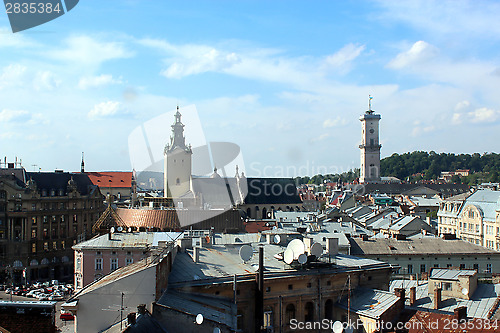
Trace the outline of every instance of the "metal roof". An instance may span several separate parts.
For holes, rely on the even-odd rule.
[[[478,207],[482,210],[483,214],[483,220],[496,222],[496,210],[500,208],[498,202],[500,198],[500,191],[495,191],[487,189],[482,189],[477,191],[470,196],[466,199],[464,207],[471,205]]]
[[[415,239],[397,240],[393,238],[385,239],[374,238],[364,241],[360,238],[351,238],[351,254],[356,255],[451,255],[462,254],[466,255],[477,254],[486,254],[498,257],[500,253],[493,250],[461,240],[444,240],[440,238],[427,238]]]
[[[442,302],[438,312],[444,313],[453,314],[455,308],[462,306],[467,306],[467,317],[482,318],[487,319],[489,312],[494,305],[497,299],[500,295],[500,284],[478,284],[476,289],[470,300],[455,298],[447,298],[446,296],[442,296]],[[390,283],[390,291],[394,291],[394,288],[404,288],[408,290],[411,287],[416,287],[416,298],[417,300],[414,306],[410,307],[408,299],[405,307],[423,311],[433,311],[433,295],[428,294],[428,282],[420,283],[417,287],[417,281],[413,280],[395,280]],[[409,292],[407,292],[407,296],[409,297]]]
[[[444,269],[434,268],[431,270],[431,274],[430,278],[432,279],[447,280],[459,280],[459,277],[466,276],[472,276],[476,274],[476,270],[464,270]]]
[[[77,244],[72,247],[75,250],[103,249],[124,248],[136,248],[157,247],[159,241],[165,241],[170,242],[176,239],[179,239],[183,237],[183,233],[179,232],[119,232],[111,234],[111,240],[108,234],[102,235]]]
[[[398,301],[400,298],[393,293],[387,291],[364,288],[356,288],[354,291],[350,299],[350,310],[355,312],[356,314],[375,319],[378,319]],[[347,309],[348,303],[348,299],[346,295],[339,303],[340,307]]]

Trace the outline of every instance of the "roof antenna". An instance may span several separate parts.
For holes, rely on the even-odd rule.
[[[84,158],[84,152],[82,152],[82,156],[81,169],[81,173],[85,173],[85,169]]]

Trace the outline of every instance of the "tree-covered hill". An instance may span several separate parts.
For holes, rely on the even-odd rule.
[[[500,180],[499,176],[500,166],[500,154],[493,153],[483,154],[476,153],[472,154],[461,154],[457,155],[450,153],[442,153],[438,154],[433,151],[429,152],[417,151],[411,153],[399,154],[395,153],[392,155],[381,160],[381,176],[394,176],[405,181],[409,177],[414,180],[416,174],[422,174],[424,179],[437,179],[442,171],[454,171],[458,169],[468,169],[473,173],[478,173],[473,178],[473,174],[462,181],[477,183],[472,179],[480,177],[482,181],[498,182]]]

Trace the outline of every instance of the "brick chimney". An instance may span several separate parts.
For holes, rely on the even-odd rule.
[[[410,306],[413,306],[416,302],[416,287],[411,287],[410,290]]]
[[[459,323],[464,322],[467,320],[467,308],[466,306],[462,306],[454,309],[454,317],[453,319],[457,320]]]
[[[438,309],[440,308],[441,304],[441,293],[442,289],[440,288],[435,288],[434,291],[434,298],[433,309],[437,310]]]
[[[136,313],[131,313],[127,315],[127,319],[128,325],[135,325],[136,323]]]

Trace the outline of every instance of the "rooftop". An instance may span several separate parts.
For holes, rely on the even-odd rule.
[[[392,293],[387,291],[364,288],[356,288],[353,293],[352,297],[350,299],[350,309],[359,315],[375,319],[379,319],[382,314],[383,314],[399,300],[399,297]],[[347,309],[348,305],[347,297],[344,297],[339,303],[340,307]]]
[[[93,184],[98,186],[103,189],[108,188],[124,188],[122,187],[130,188],[132,185],[133,172],[84,172],[89,177]]]
[[[431,274],[430,278],[434,279],[447,280],[459,280],[459,277],[468,276],[472,276],[476,274],[476,270],[464,270],[444,269],[434,268],[431,270]]]
[[[157,247],[159,241],[165,241],[170,242],[183,237],[183,233],[179,232],[118,232],[111,234],[111,240],[108,234],[97,236],[89,240],[77,244],[72,247],[75,250],[105,249],[120,248],[141,248],[145,249],[150,246],[153,247]]]
[[[500,253],[462,240],[444,240],[440,238],[425,238],[417,239],[397,240],[393,238],[385,239],[386,238],[375,239],[371,239],[364,241],[360,238],[351,238],[351,254],[356,255],[442,255],[451,255],[464,254],[469,255],[473,253],[499,255]]]
[[[394,291],[395,288],[404,288],[409,291],[410,287],[416,287],[416,303],[410,308],[408,299],[405,307],[423,311],[438,312],[448,314],[453,314],[455,308],[462,306],[467,306],[467,317],[483,318],[487,320],[489,312],[495,303],[498,296],[500,296],[500,284],[478,284],[476,290],[469,300],[442,296],[441,307],[437,310],[433,310],[433,295],[429,295],[427,282],[424,283],[420,282],[417,287],[417,281],[413,280],[393,280],[390,285],[390,291]],[[406,295],[410,295],[408,291]]]

